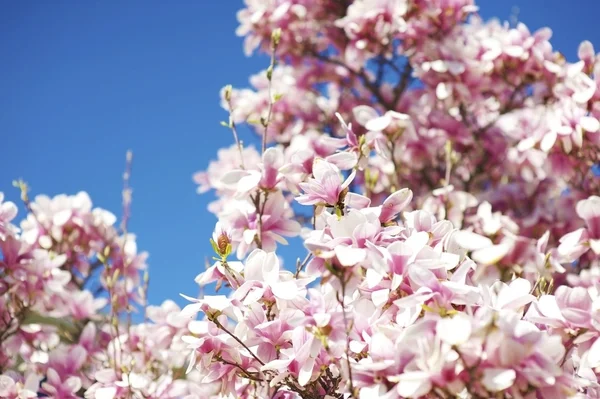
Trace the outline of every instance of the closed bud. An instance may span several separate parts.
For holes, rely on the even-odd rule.
[[[281,28],[277,28],[272,32],[271,37],[271,41],[274,48],[277,47],[280,41],[281,37],[281,32],[282,34]]]
[[[229,238],[225,232],[222,232],[219,236],[217,241],[217,245],[219,252],[219,254],[224,255],[228,252],[228,247],[230,246],[230,242]]]
[[[226,85],[224,89],[224,92],[225,100],[229,102],[231,99],[232,89],[232,85]]]

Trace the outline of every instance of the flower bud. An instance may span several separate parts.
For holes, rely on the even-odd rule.
[[[232,85],[226,85],[224,89],[224,92],[225,100],[229,102],[231,99],[232,89]]]
[[[271,36],[271,40],[273,47],[275,47],[279,44],[281,37],[281,32],[282,34],[281,28],[277,28],[272,32]]]

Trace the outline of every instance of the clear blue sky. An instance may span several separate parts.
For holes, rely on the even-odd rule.
[[[33,194],[75,193],[81,189],[89,192],[95,204],[120,214],[121,179],[126,149],[134,151],[133,189],[134,199],[130,230],[137,234],[139,248],[150,252],[151,287],[149,300],[156,304],[170,297],[183,305],[179,292],[194,295],[198,291],[193,279],[203,268],[204,257],[211,255],[208,241],[216,219],[205,210],[211,195],[197,196],[191,177],[195,171],[205,168],[217,149],[232,144],[231,133],[218,125],[227,115],[219,106],[219,89],[227,83],[246,87],[248,76],[267,66],[265,58],[244,58],[241,39],[235,36],[236,11],[243,6],[239,0],[118,1],[32,0],[24,2],[3,2],[0,8],[0,143],[1,150],[0,188],[11,200],[18,201],[18,194],[10,182],[19,176],[29,182]],[[549,25],[554,31],[553,44],[571,60],[575,57],[579,42],[587,38],[600,47],[597,18],[600,13],[600,0],[480,0],[482,16],[508,19],[513,5],[520,6],[519,19],[534,29]]]

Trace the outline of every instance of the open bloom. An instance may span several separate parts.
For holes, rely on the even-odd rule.
[[[349,176],[344,180],[339,169],[334,165],[322,159],[316,158],[313,164],[313,174],[314,178],[305,183],[301,183],[300,186],[305,193],[295,198],[300,204],[307,205],[336,206],[342,200],[346,190],[354,179],[356,172],[353,170]]]

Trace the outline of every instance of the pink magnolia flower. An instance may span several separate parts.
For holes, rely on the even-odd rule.
[[[243,197],[256,189],[260,189],[268,191],[273,190],[283,178],[283,176],[280,171],[284,164],[284,156],[280,147],[269,147],[262,156],[262,161],[258,166],[259,170],[247,169],[236,169],[225,173],[221,180],[227,187],[236,192],[239,197]]]
[[[13,399],[20,399],[37,398],[38,394],[37,393],[40,385],[41,377],[32,373],[28,374],[23,381],[13,375],[7,373],[0,375],[0,395],[2,398]]]
[[[237,256],[241,259],[255,246],[257,238],[263,249],[269,251],[274,251],[278,243],[286,245],[288,241],[283,237],[295,237],[300,231],[300,224],[293,219],[294,213],[281,192],[269,193],[266,203],[262,203],[259,209],[253,204],[247,201],[233,202],[220,214],[223,227],[232,233],[232,245],[237,246]]]
[[[566,286],[562,286],[557,288],[555,295],[544,295],[539,298],[530,309],[526,317],[534,322],[546,324],[553,327],[574,328],[590,328],[592,319],[592,301],[586,289],[582,287],[571,288]]]
[[[244,267],[244,282],[236,292],[234,298],[238,299],[244,303],[251,303],[261,298],[268,300],[276,300],[281,308],[285,307],[280,302],[291,301],[299,296],[304,297],[306,293],[305,286],[314,279],[312,278],[296,279],[291,272],[280,270],[279,260],[275,253],[256,249],[247,257]]]
[[[48,364],[55,372],[63,376],[68,376],[77,375],[78,373],[84,365],[88,358],[88,354],[84,347],[79,345],[72,346],[64,346],[55,350],[50,353],[50,358]]]
[[[194,175],[194,181],[199,185],[198,192],[203,193],[211,189],[215,189],[219,191],[226,189],[226,185],[222,181],[223,176],[229,171],[240,168],[242,161],[237,145],[234,144],[227,149],[222,149],[218,151],[218,161],[211,162],[206,172],[199,172]],[[242,155],[245,168],[253,168],[257,166],[260,161],[260,155],[253,146],[244,147]]]
[[[94,319],[100,309],[104,308],[108,301],[104,298],[95,298],[91,292],[86,290],[74,293],[69,293],[67,298],[65,298],[67,303],[66,307],[69,309],[69,313],[77,320]]]
[[[302,326],[298,326],[293,331],[291,340],[292,344],[292,348],[280,350],[283,358],[274,360],[266,364],[261,368],[263,371],[272,370],[276,370],[281,373],[278,379],[282,379],[289,375],[297,377],[299,386],[305,386],[313,377],[316,360],[321,350],[321,343]]]
[[[484,305],[489,306],[493,309],[497,310],[508,309],[515,311],[518,311],[531,302],[536,298],[531,293],[531,283],[527,280],[519,278],[514,280],[508,285],[499,281],[488,287],[482,287],[481,291]]]
[[[588,239],[588,234],[586,228],[580,228],[561,237],[559,241],[560,243],[557,249],[560,261],[565,262],[573,262],[589,250],[589,246],[587,245]]]
[[[355,170],[343,181],[340,170],[334,165],[324,160],[319,159],[315,159],[313,166],[313,174],[314,178],[310,179],[307,183],[301,183],[300,186],[305,193],[296,198],[299,203],[305,205],[316,205],[321,207],[326,206],[336,206],[344,199],[345,191],[354,179],[355,175]]]
[[[63,380],[59,374],[54,369],[50,368],[47,371],[47,378],[46,382],[42,383],[41,387],[50,397],[57,398],[71,399],[72,398],[78,398],[77,394],[82,386],[81,379],[76,376],[70,376]]]
[[[368,130],[372,132],[388,132],[391,134],[402,132],[406,129],[412,126],[408,115],[393,111],[388,111],[382,116],[379,115],[376,110],[368,106],[358,106],[353,109],[354,116],[358,123],[363,126]]]

